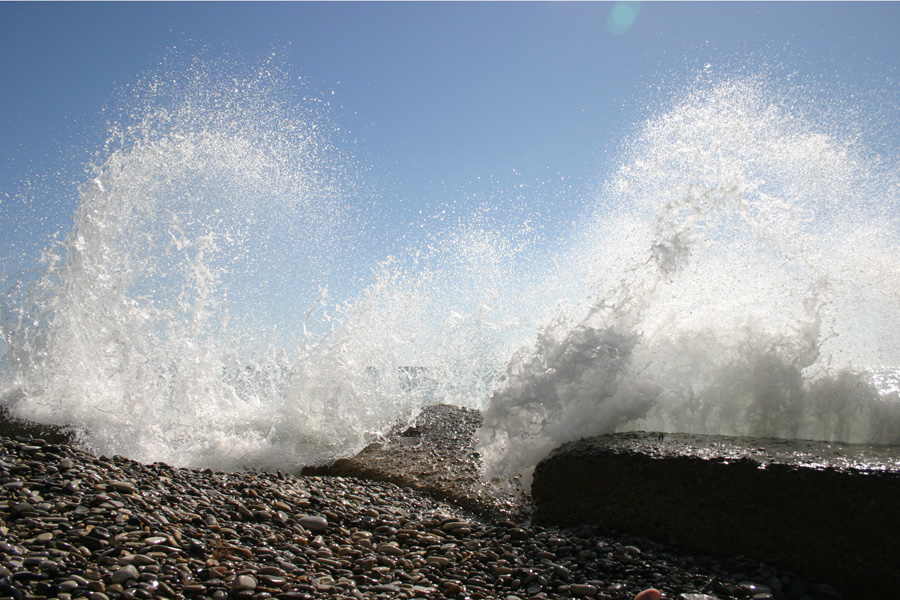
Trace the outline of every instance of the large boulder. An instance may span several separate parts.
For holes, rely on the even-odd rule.
[[[535,471],[532,490],[535,524],[569,526],[581,523],[597,524],[665,541],[675,541],[695,550],[741,554],[787,567],[800,575],[820,579],[841,588],[848,599],[897,597],[900,588],[900,449],[797,441],[748,439],[709,436],[632,433],[588,438],[565,444],[539,463]]]

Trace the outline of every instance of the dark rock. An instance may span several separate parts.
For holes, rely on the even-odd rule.
[[[298,519],[298,524],[310,531],[315,532],[320,532],[325,531],[328,527],[328,522],[326,518],[321,516],[304,516]]]
[[[502,498],[481,481],[481,458],[474,450],[476,442],[475,433],[483,421],[480,411],[446,405],[432,405],[424,408],[415,418],[412,427],[409,419],[401,420],[384,440],[371,444],[355,456],[336,460],[333,464],[302,469],[303,475],[323,475],[361,478],[373,481],[383,481],[430,494],[434,497],[450,501],[469,510],[499,519],[512,518],[517,521],[526,517],[529,509],[519,502],[519,498],[509,495]]]
[[[808,578],[827,580],[853,599],[877,599],[893,596],[900,582],[900,517],[895,504],[900,494],[900,456],[891,448],[777,440],[746,440],[716,436],[667,435],[661,444],[656,435],[631,433],[585,439],[563,445],[541,462],[535,470],[532,490],[535,524],[567,526],[588,523],[662,540],[676,539],[695,550],[742,554],[771,563],[782,564]]]

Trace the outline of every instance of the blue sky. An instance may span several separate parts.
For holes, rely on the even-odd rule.
[[[900,57],[900,3],[646,3],[615,9],[637,15],[632,25],[609,26],[615,3],[115,3],[0,3],[0,199],[5,236],[0,255],[7,270],[27,264],[51,232],[69,227],[75,204],[74,185],[83,179],[83,165],[105,140],[103,112],[123,89],[160,64],[171,47],[242,53],[251,62],[276,51],[309,93],[328,99],[330,119],[340,127],[348,149],[365,167],[388,205],[403,206],[405,211],[486,197],[523,185],[535,196],[555,196],[554,211],[577,210],[590,189],[610,173],[620,141],[655,106],[657,86],[671,87],[706,65],[780,62],[782,70],[798,70],[813,79],[833,79],[845,86],[867,86],[876,78],[894,94]],[[29,189],[41,190],[25,211],[18,200]],[[47,190],[63,191],[47,202]]]

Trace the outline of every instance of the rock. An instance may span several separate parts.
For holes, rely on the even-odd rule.
[[[464,508],[501,519],[509,518],[518,521],[528,516],[517,496],[488,490],[480,479],[480,459],[474,450],[476,443],[475,431],[484,423],[481,413],[476,410],[446,405],[433,405],[423,408],[411,428],[408,419],[400,419],[385,441],[371,444],[354,457],[336,460],[332,465],[304,468],[303,474],[354,477],[375,481],[384,481],[428,493],[439,499],[449,500]]]
[[[450,560],[443,556],[429,556],[426,560],[427,564],[440,568],[446,567],[450,564]]]
[[[894,595],[900,572],[900,523],[895,502],[900,495],[900,453],[887,448],[808,442],[667,434],[664,443],[652,434],[628,433],[585,439],[563,445],[538,464],[533,476],[534,523],[538,525],[572,526],[585,523],[662,540],[677,539],[681,544],[699,551],[741,554],[772,564],[783,564],[802,576],[829,582],[850,598],[879,598]],[[866,564],[866,577],[860,577],[859,568]],[[857,465],[872,465],[871,469],[859,469]]]
[[[325,531],[328,527],[328,522],[326,518],[321,516],[304,516],[298,519],[298,523],[306,529],[312,532],[316,532],[316,533]]]
[[[111,488],[118,492],[123,493],[136,493],[138,490],[135,486],[127,482],[111,480],[111,481],[106,482],[106,485]]]
[[[162,544],[167,542],[167,538],[162,536],[150,536],[143,540],[145,544],[151,545],[155,545]]]
[[[737,585],[748,595],[752,596],[758,594],[768,593],[770,594],[772,590],[767,586],[752,582],[746,581],[742,581]]]
[[[61,444],[72,443],[75,437],[69,428],[40,424],[10,416],[8,406],[0,404],[0,436],[11,438],[40,439],[54,443]],[[6,401],[15,399],[10,398]]]
[[[650,588],[640,592],[635,596],[634,600],[659,600],[663,597],[660,591],[654,588]]]
[[[140,576],[138,569],[132,565],[127,565],[113,572],[110,580],[114,583],[121,584],[131,580],[137,580]]]
[[[569,587],[569,591],[572,596],[578,597],[591,596],[595,596],[598,591],[596,587],[592,585],[584,584],[571,584]]]
[[[399,547],[396,543],[385,543],[378,545],[376,551],[377,553],[386,555],[391,556],[400,556],[404,554],[404,550]]]
[[[255,590],[258,584],[257,580],[252,575],[238,575],[232,584],[232,589],[239,591],[248,590]]]

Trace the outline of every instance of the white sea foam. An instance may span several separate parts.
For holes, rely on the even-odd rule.
[[[592,302],[564,311],[542,327],[533,343],[516,353],[491,398],[480,435],[488,476],[503,480],[521,476],[526,486],[536,463],[558,444],[581,437],[632,429],[887,443],[900,443],[900,403],[895,389],[877,388],[868,366],[900,364],[894,330],[900,302],[897,253],[890,250],[896,240],[897,172],[875,168],[879,161],[848,140],[830,136],[786,108],[770,84],[747,77],[705,84],[645,124],[600,204],[613,209],[598,216],[606,232],[592,240],[583,235],[572,251],[572,263],[603,256],[589,276],[598,290]]]

